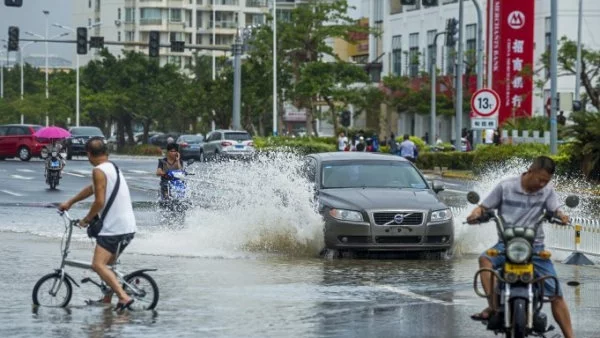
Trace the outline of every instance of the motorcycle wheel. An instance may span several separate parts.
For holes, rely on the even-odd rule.
[[[54,190],[55,188],[56,190],[57,180],[57,179],[53,177],[51,177],[49,181],[50,181],[50,189]]]
[[[512,312],[512,327],[510,333],[507,333],[506,338],[522,338],[526,337],[527,331],[526,325],[527,319],[526,301],[523,299],[516,299],[513,301]]]

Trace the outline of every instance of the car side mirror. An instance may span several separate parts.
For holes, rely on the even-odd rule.
[[[440,182],[436,180],[434,180],[431,185],[432,185],[432,190],[436,193],[438,193],[444,190],[445,190],[445,186]]]

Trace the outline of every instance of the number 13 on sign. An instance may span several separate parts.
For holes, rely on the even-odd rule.
[[[494,91],[490,89],[483,88],[474,93],[471,99],[471,107],[473,112],[476,117],[489,117],[497,113],[500,106],[500,99],[498,94]]]

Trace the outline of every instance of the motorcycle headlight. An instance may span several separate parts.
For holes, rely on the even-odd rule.
[[[452,212],[448,209],[444,209],[440,210],[434,211],[431,214],[431,223],[438,223],[447,221],[451,219],[452,219]]]
[[[529,259],[532,253],[532,248],[530,244],[524,239],[520,238],[517,238],[510,241],[506,249],[506,254],[508,258],[511,262],[518,263],[523,263]]]
[[[356,211],[341,209],[336,209],[334,208],[329,211],[330,216],[337,219],[345,221],[361,222],[364,221],[362,214],[360,212]]]
[[[53,156],[51,157],[57,157],[58,153],[57,151],[52,151],[51,155]]]

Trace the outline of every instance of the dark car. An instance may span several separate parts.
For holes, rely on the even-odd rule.
[[[32,156],[40,156],[42,150],[46,145],[50,143],[50,140],[36,137],[34,133],[43,127],[39,125],[15,124],[11,124],[9,125],[0,125],[0,159],[17,157],[23,161],[29,161]]]
[[[153,145],[158,146],[164,149],[166,148],[167,142],[169,137],[171,137],[174,141],[178,139],[181,134],[176,132],[169,132],[171,133],[159,134],[155,135],[150,138],[148,142]]]
[[[200,155],[204,138],[202,135],[181,135],[176,142],[178,144],[181,157],[184,160],[191,159],[195,159],[200,160]]]
[[[71,137],[67,138],[65,142],[64,148],[67,154],[67,159],[71,160],[73,156],[81,156],[86,155],[85,149],[85,145],[88,139],[92,137],[101,137],[106,144],[105,136],[100,128],[93,126],[82,126],[78,127],[73,127],[69,128],[69,132],[71,133]]]
[[[338,251],[417,251],[432,254],[440,257],[453,246],[454,226],[452,213],[446,205],[440,201],[436,194],[444,188],[437,182],[429,183],[412,163],[400,157],[382,154],[358,152],[334,152],[307,155],[306,170],[310,180],[314,182],[316,188],[319,210],[325,221],[325,244],[327,249]]]

